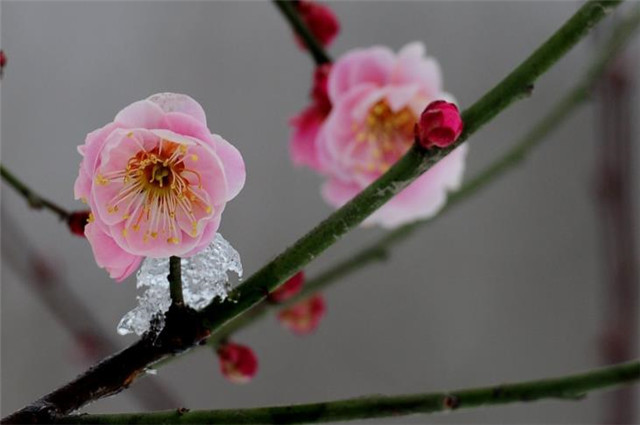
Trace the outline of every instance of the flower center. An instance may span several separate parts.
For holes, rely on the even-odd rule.
[[[403,155],[407,152],[413,142],[414,136],[414,126],[417,121],[415,114],[407,106],[395,112],[390,107],[386,100],[381,100],[370,109],[363,123],[354,124],[355,138],[359,149],[365,151],[364,160],[357,163],[355,167],[358,171],[375,172],[384,172]]]
[[[163,188],[170,187],[171,182],[173,179],[172,175],[173,175],[172,171],[170,167],[159,164],[154,164],[148,166],[144,171],[145,177],[148,177],[148,182],[153,185],[157,188]]]
[[[213,210],[203,189],[200,173],[184,164],[188,153],[188,146],[163,139],[156,148],[149,150],[141,150],[129,159],[125,169],[96,177],[97,184],[106,185],[113,181],[122,182],[122,186],[115,196],[109,201],[106,207],[109,214],[122,213],[122,219],[126,220],[122,234],[126,237],[129,230],[143,233],[142,237],[144,242],[162,235],[166,242],[176,244],[180,242],[180,230],[178,219],[191,223],[190,235],[195,238],[198,233],[198,218],[211,214]],[[189,157],[191,162],[197,161],[198,156],[192,153]]]

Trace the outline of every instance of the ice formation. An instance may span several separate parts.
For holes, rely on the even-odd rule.
[[[243,272],[239,253],[218,233],[211,245],[201,252],[191,257],[181,259],[183,295],[184,300],[187,305],[197,310],[203,308],[215,298],[225,299],[230,289],[229,276],[228,272],[233,272],[240,278]],[[154,319],[154,328],[162,329],[164,322],[164,314],[171,304],[167,277],[169,270],[169,258],[146,258],[137,274],[137,289],[144,288],[142,295],[137,296],[138,306],[123,316],[117,328],[119,334],[124,335],[135,332],[138,336],[149,330],[152,319]]]

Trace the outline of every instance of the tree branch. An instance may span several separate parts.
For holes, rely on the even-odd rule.
[[[526,60],[488,93],[463,113],[465,128],[457,143],[446,149],[425,150],[416,144],[394,166],[346,205],[339,209],[234,290],[229,298],[234,301],[212,303],[195,316],[190,310],[176,309],[168,311],[165,327],[157,338],[147,336],[123,351],[103,361],[73,381],[26,407],[3,419],[3,423],[51,422],[56,418],[79,408],[88,402],[120,391],[127,386],[150,365],[167,356],[174,355],[195,345],[227,322],[262,301],[267,293],[275,289],[361,222],[368,216],[462,143],[471,135],[512,103],[531,91],[534,81],[557,61],[621,1],[592,0],[583,5],[569,20]]]
[[[476,194],[526,159],[527,155],[574,112],[576,108],[588,100],[598,81],[608,66],[640,24],[640,7],[636,7],[635,12],[630,15],[625,22],[616,27],[616,30],[579,83],[562,97],[544,116],[515,146],[455,192],[450,194],[446,205],[436,216],[405,225],[390,232],[351,257],[326,271],[317,277],[308,281],[300,293],[281,304],[272,304],[264,301],[235,319],[226,324],[210,338],[210,343],[215,344],[257,320],[271,311],[285,309],[326,288],[337,280],[366,266],[375,261],[381,261],[388,258],[390,247],[412,235],[419,229],[429,224],[463,201]]]
[[[465,389],[456,391],[396,396],[371,396],[330,402],[257,408],[189,411],[178,410],[147,413],[89,415],[80,415],[61,418],[58,423],[75,424],[287,424],[332,422],[422,414],[461,409],[534,401],[546,399],[576,400],[584,397],[589,392],[631,383],[640,379],[640,363],[636,361],[590,371],[585,373],[555,378],[479,388]]]
[[[533,82],[565,53],[618,3],[603,1],[591,1],[582,6],[559,30],[506,78],[462,114],[466,129],[454,145],[444,149],[426,150],[416,144],[390,169],[353,199],[335,212],[273,260],[236,288],[230,298],[234,302],[213,302],[202,311],[203,324],[210,330],[214,330],[264,299],[266,293],[271,292],[356,226],[387,201],[405,188],[423,173],[465,141],[474,132],[525,93],[530,93]]]
[[[47,209],[55,213],[62,220],[67,220],[70,214],[67,210],[44,198],[39,195],[21,181],[12,173],[2,165],[0,165],[0,173],[3,179],[22,196],[23,196],[31,208],[38,209]]]

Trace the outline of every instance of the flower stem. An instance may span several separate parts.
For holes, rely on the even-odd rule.
[[[416,145],[388,171],[351,201],[334,213],[239,286],[229,295],[233,302],[214,302],[200,312],[197,322],[211,331],[215,331],[234,318],[263,300],[267,293],[275,289],[361,222],[378,208],[408,185],[513,102],[530,92],[534,81],[557,61],[609,12],[621,2],[618,1],[592,0],[583,5],[564,25],[516,69],[478,101],[463,113],[465,130],[457,143],[449,148],[440,150],[425,150]],[[49,422],[73,411],[91,401],[119,392],[141,374],[148,365],[185,350],[199,342],[205,333],[183,327],[168,327],[164,329],[179,329],[183,332],[190,331],[189,338],[164,330],[153,343],[143,338],[121,352],[106,359],[72,381],[22,409],[4,418],[2,423],[26,423]]]
[[[31,208],[38,209],[45,208],[57,214],[61,220],[66,220],[70,214],[68,211],[52,202],[40,196],[20,180],[12,173],[2,165],[0,165],[0,173],[3,179],[20,194],[23,196]]]
[[[589,392],[606,389],[640,380],[640,361],[633,362],[592,370],[585,373],[554,378],[455,391],[394,396],[373,396],[318,403],[243,409],[203,410],[195,411],[166,411],[147,413],[87,415],[68,416],[60,419],[57,423],[74,424],[211,424],[215,423],[234,424],[287,424],[332,422],[422,414],[469,408],[525,402],[547,399],[576,400],[583,398]]]
[[[289,23],[292,28],[303,41],[311,54],[317,66],[327,63],[331,63],[332,61],[322,46],[302,20],[296,9],[293,1],[287,0],[274,0],[274,3],[279,10]]]
[[[170,295],[173,305],[180,306],[184,305],[184,302],[182,289],[181,268],[181,261],[180,257],[171,256],[169,260],[169,272],[168,279],[170,286]]]

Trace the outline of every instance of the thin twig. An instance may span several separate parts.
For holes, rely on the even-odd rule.
[[[2,165],[0,165],[0,173],[3,179],[20,194],[23,196],[31,208],[38,209],[47,209],[55,213],[62,220],[67,220],[70,214],[68,211],[54,203],[41,196],[35,192],[20,180],[12,173]]]
[[[333,62],[320,43],[311,32],[307,26],[302,20],[296,9],[293,1],[287,0],[275,0],[273,2],[289,23],[293,30],[304,42],[317,65],[321,65],[327,63]]]
[[[587,393],[631,383],[640,379],[640,362],[634,362],[593,370],[585,373],[555,378],[446,392],[392,396],[374,396],[319,403],[244,409],[234,409],[187,411],[165,411],[161,412],[70,416],[60,419],[57,423],[74,424],[284,424],[319,423],[403,416],[421,413],[423,414],[453,410],[535,401],[544,399],[577,400],[585,397]]]
[[[188,311],[175,310],[176,316],[167,315],[165,327],[157,337],[145,337],[128,348],[98,364],[73,381],[26,407],[3,419],[4,423],[50,422],[79,408],[89,402],[118,392],[127,386],[152,363],[191,348],[226,323],[263,300],[268,292],[272,291],[358,225],[367,217],[467,139],[472,134],[514,102],[530,92],[533,83],[583,37],[594,26],[618,5],[620,1],[592,0],[583,5],[569,20],[519,66],[483,97],[463,113],[465,129],[457,142],[448,148],[439,150],[426,150],[416,144],[393,166],[383,175],[347,204],[339,209],[234,290],[230,297],[231,301],[212,303],[195,316]]]

